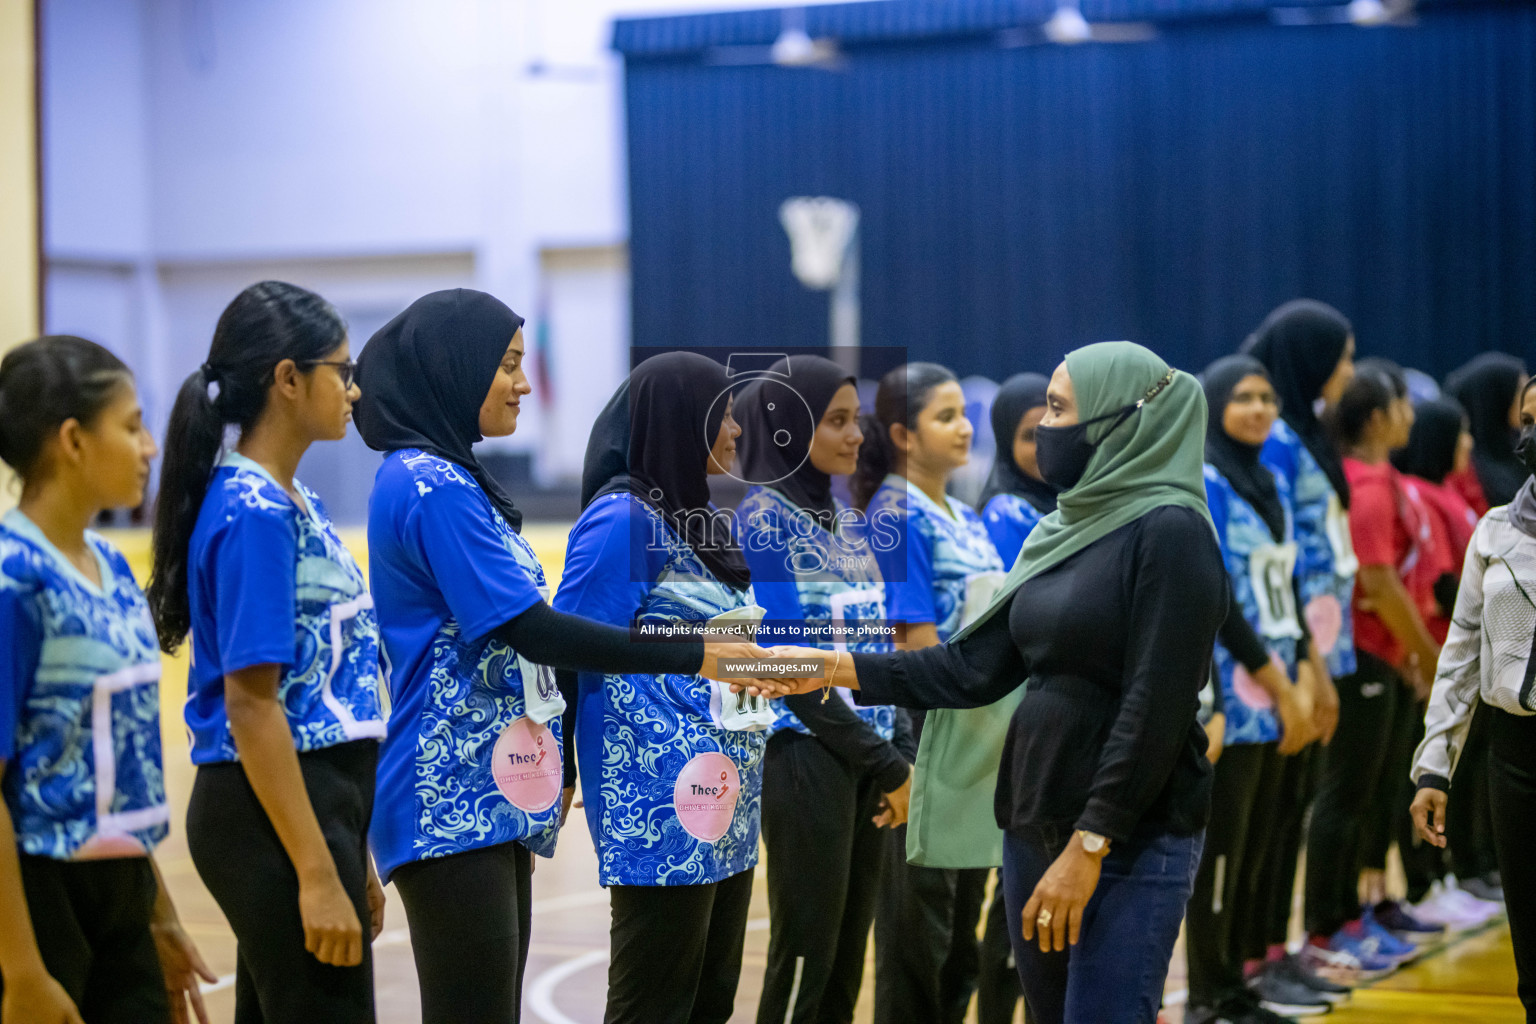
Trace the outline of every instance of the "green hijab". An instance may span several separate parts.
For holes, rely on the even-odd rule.
[[[1060,494],[1057,508],[1032,529],[997,596],[982,613],[946,641],[958,643],[1007,605],[1021,584],[1159,506],[1172,505],[1195,509],[1210,522],[1203,477],[1207,408],[1203,390],[1193,376],[1170,368],[1159,356],[1139,344],[1121,341],[1092,344],[1065,356],[1081,422],[1142,402],[1141,407],[1111,431],[1114,417],[1089,428],[1090,440],[1100,442],[1077,486]],[[985,709],[938,709],[927,716],[915,771],[908,839],[908,860],[934,867],[985,867],[1000,864],[1002,839],[993,808],[996,781],[1009,722],[1022,694],[1023,687]]]

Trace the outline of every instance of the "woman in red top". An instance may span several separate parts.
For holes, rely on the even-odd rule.
[[[1427,694],[1439,648],[1424,622],[1424,610],[1433,606],[1433,580],[1448,556],[1436,547],[1425,509],[1410,498],[1388,455],[1407,443],[1414,416],[1401,370],[1383,360],[1362,361],[1336,409],[1333,421],[1351,493],[1350,530],[1359,564],[1353,607],[1359,670],[1338,680],[1340,716],[1334,744],[1327,748],[1323,777],[1314,810],[1309,846],[1306,913],[1312,958],[1333,967],[1335,959],[1367,975],[1384,974],[1414,950],[1387,932],[1422,929],[1401,907],[1385,902],[1384,878],[1380,870],[1396,824],[1383,808],[1397,807],[1399,756],[1411,731],[1416,702]],[[1356,893],[1363,872],[1370,901],[1362,914]]]
[[[1407,446],[1392,454],[1392,463],[1401,473],[1408,496],[1419,501],[1439,547],[1446,553],[1442,570],[1432,582],[1432,607],[1425,612],[1426,625],[1437,643],[1445,643],[1465,555],[1479,517],[1452,482],[1457,474],[1470,472],[1473,441],[1463,407],[1448,397],[1419,403]],[[1407,898],[1420,920],[1443,923],[1453,928],[1461,926],[1466,915],[1446,906],[1442,897],[1426,904],[1436,884],[1454,867],[1464,874],[1468,865],[1467,853],[1477,844],[1476,816],[1486,810],[1486,787],[1476,785],[1482,774],[1470,772],[1465,788],[1470,796],[1448,831],[1456,860],[1448,859],[1447,852],[1414,836],[1410,818],[1394,815],[1395,830],[1407,882]],[[1420,702],[1401,702],[1412,710],[1412,722],[1391,758],[1391,764],[1400,764],[1405,748],[1409,759],[1424,735],[1424,708]],[[1410,778],[1402,777],[1397,797],[1390,803],[1394,808],[1412,797]]]
[[[1391,455],[1392,464],[1404,475],[1413,478],[1408,482],[1422,499],[1436,530],[1443,533],[1449,556],[1450,567],[1434,582],[1435,613],[1426,622],[1437,642],[1444,643],[1462,564],[1480,515],[1450,483],[1450,478],[1470,468],[1473,443],[1464,410],[1453,399],[1441,398],[1420,403],[1414,408],[1415,416],[1407,446]]]

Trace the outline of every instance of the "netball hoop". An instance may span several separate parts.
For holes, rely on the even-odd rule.
[[[857,357],[860,323],[858,226],[861,213],[855,204],[838,198],[801,196],[788,198],[780,205],[779,218],[790,240],[792,272],[806,288],[830,292],[829,340],[833,358],[854,374],[858,372]]]

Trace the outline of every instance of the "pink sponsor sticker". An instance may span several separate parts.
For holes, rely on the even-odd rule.
[[[1338,641],[1342,629],[1343,617],[1342,607],[1336,596],[1324,594],[1319,596],[1308,602],[1304,610],[1304,615],[1310,633],[1319,651],[1325,655],[1331,653]]]
[[[699,841],[712,843],[720,839],[729,829],[740,793],[739,772],[729,757],[717,752],[698,754],[688,762],[679,775],[674,788],[674,804],[680,822],[685,830]]]
[[[1233,674],[1233,689],[1236,696],[1243,705],[1256,710],[1269,709],[1273,707],[1273,701],[1269,694],[1259,685],[1242,665],[1236,665]]]
[[[493,752],[493,773],[498,789],[513,805],[526,812],[535,813],[549,809],[559,799],[563,778],[562,766],[557,743],[550,729],[525,717],[514,721],[498,739]]]

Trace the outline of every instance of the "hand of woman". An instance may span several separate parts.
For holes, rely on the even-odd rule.
[[[1208,739],[1207,759],[1213,765],[1217,763],[1224,748],[1224,736],[1226,720],[1224,713],[1217,712],[1205,726],[1204,730]]]
[[[737,683],[745,685],[757,681],[740,676],[721,678],[721,661],[743,661],[762,660],[769,657],[769,650],[751,642],[732,641],[726,642],[708,642],[704,643],[704,658],[698,674],[706,678],[732,683],[734,689]]]
[[[0,1003],[0,1020],[5,1024],[85,1024],[74,1003],[61,985],[43,969],[32,972],[5,977],[3,999]]]
[[[157,922],[150,925],[169,998],[172,1021],[176,1024],[188,1024],[191,1018],[188,1013],[188,1003],[199,1024],[208,1024],[209,1019],[201,994],[200,981],[215,982],[218,978],[206,965],[192,940],[178,923]]]
[[[836,663],[836,653],[815,648],[786,645],[779,645],[764,651],[764,658],[777,660],[792,659],[799,661],[820,661],[821,667],[818,674],[801,676],[767,675],[761,678],[731,680],[732,692],[746,692],[750,695],[777,698],[820,689],[827,681],[825,677]],[[849,659],[845,656],[841,663],[846,667]]]
[[[912,774],[910,768],[907,777],[897,789],[883,796],[879,812],[872,821],[879,827],[892,828],[908,822],[912,780]]]
[[[1297,754],[1316,738],[1312,721],[1313,709],[1310,694],[1286,681],[1278,690],[1275,696],[1275,709],[1280,722],[1282,732],[1278,748],[1280,754],[1288,756]]]
[[[1410,812],[1416,834],[1426,842],[1438,848],[1445,848],[1447,839],[1444,834],[1446,813],[1448,804],[1448,795],[1443,791],[1433,787],[1424,786],[1418,789],[1410,807]]]
[[[370,858],[366,886],[366,896],[370,914],[370,941],[378,938],[384,928],[386,899],[383,887]]]
[[[1310,661],[1303,661],[1298,666],[1297,685],[1309,693],[1313,706],[1313,730],[1319,742],[1325,746],[1330,743],[1337,728],[1340,708],[1337,689],[1325,669],[1320,670]]]
[[[1040,880],[1021,912],[1024,941],[1038,940],[1041,952],[1061,951],[1079,941],[1083,913],[1096,888],[1100,875],[1102,854],[1090,853],[1083,848],[1076,834]]]
[[[355,966],[362,960],[362,928],[350,897],[334,873],[328,879],[306,882],[301,878],[299,900],[306,950],[324,964],[346,967]]]

